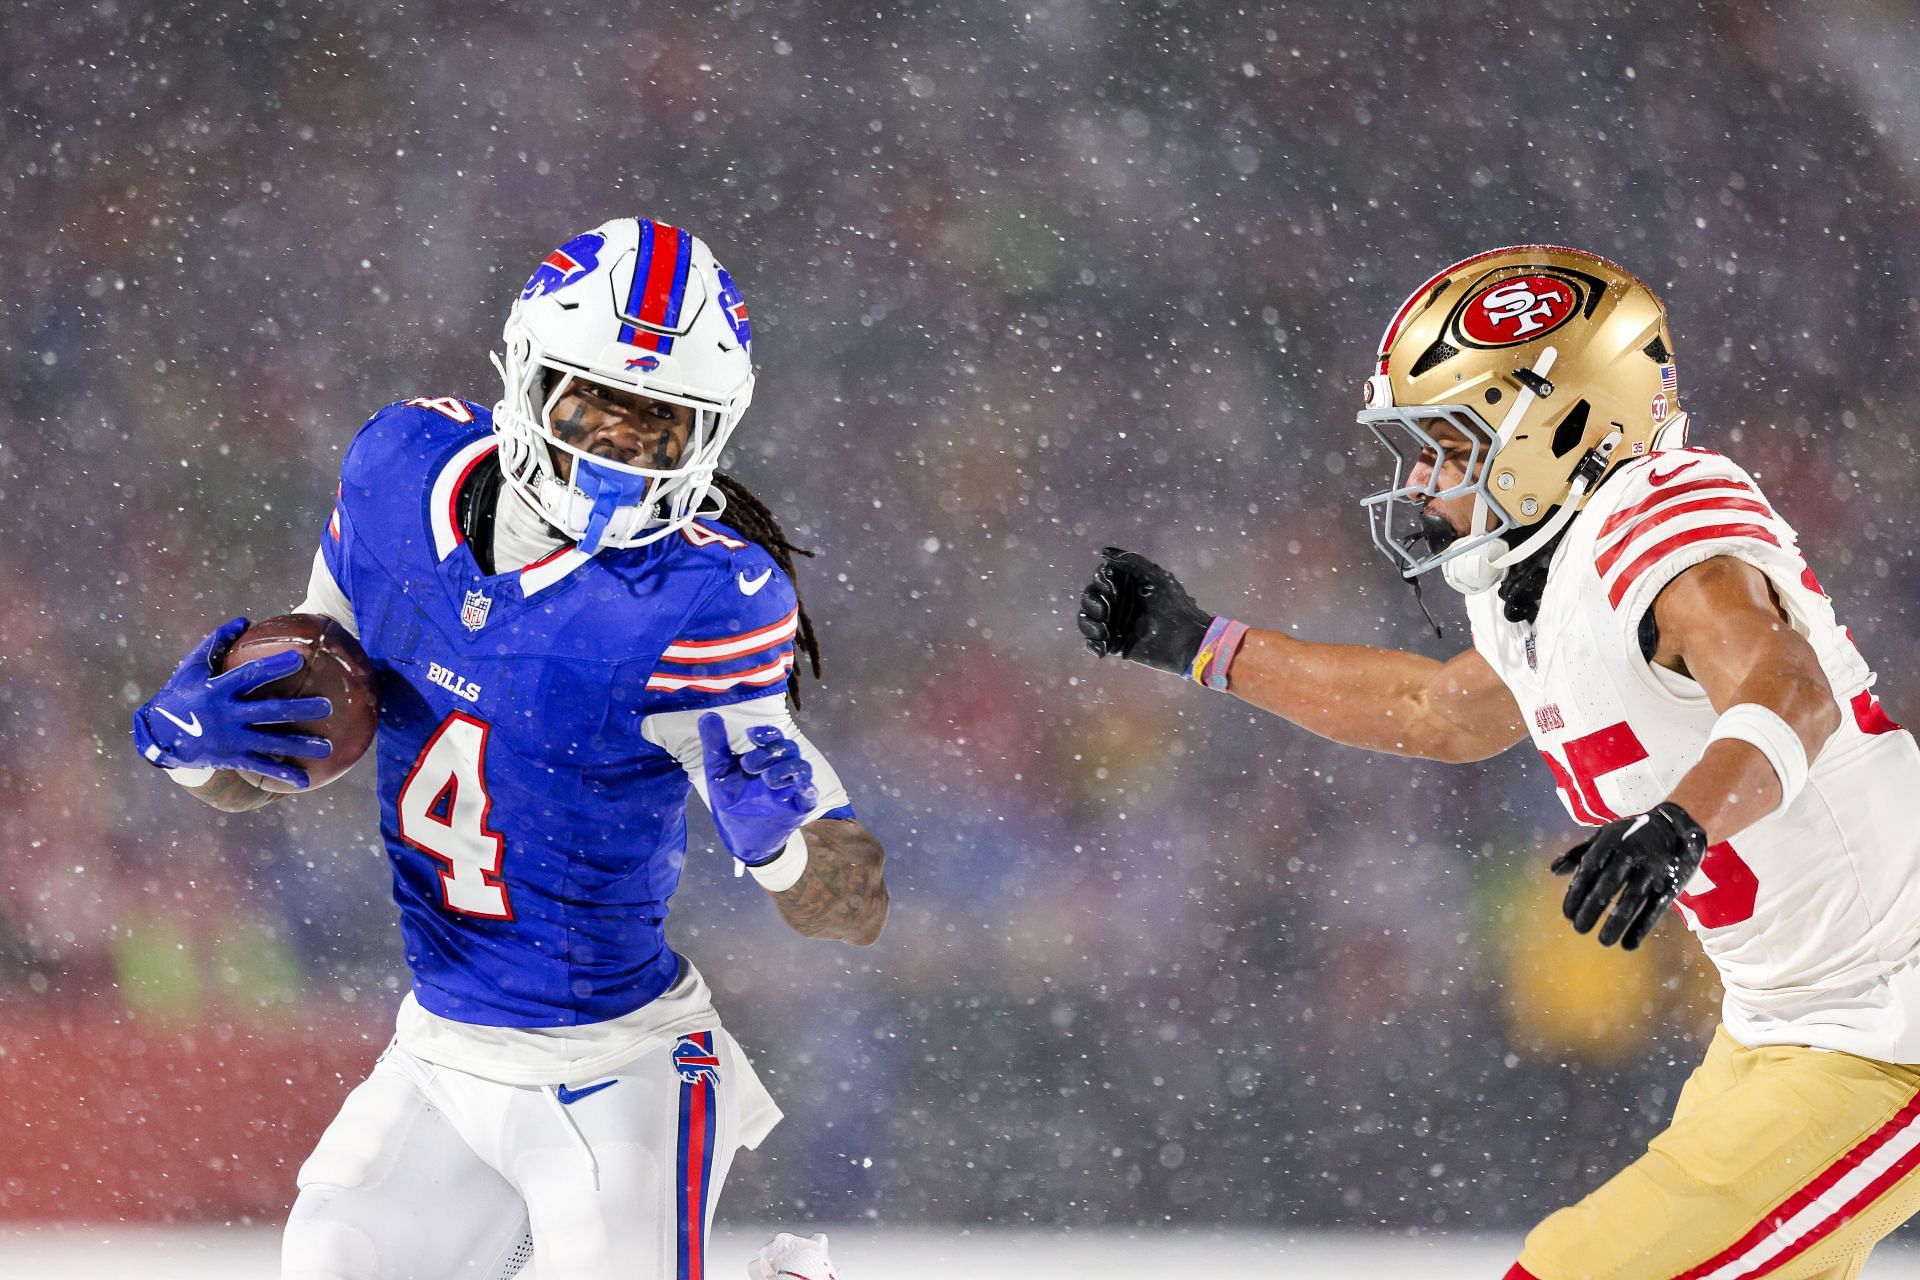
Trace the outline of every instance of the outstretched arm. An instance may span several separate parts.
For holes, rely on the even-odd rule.
[[[808,854],[807,866],[791,888],[769,892],[783,918],[798,934],[870,947],[879,938],[890,910],[890,897],[883,877],[884,851],[876,837],[857,820],[822,819],[802,827]]]
[[[1472,649],[1445,662],[1397,650],[1299,641],[1280,632],[1255,630],[1199,608],[1171,572],[1135,553],[1109,547],[1080,601],[1079,628],[1096,657],[1112,654],[1231,693],[1323,737],[1350,746],[1453,763],[1483,759],[1511,747],[1527,734],[1518,705],[1492,667]]]
[[[1354,747],[1451,763],[1464,763],[1491,757],[1521,741],[1528,733],[1510,691],[1478,651],[1467,650],[1444,662],[1398,650],[1300,641],[1279,632],[1249,630],[1229,674],[1228,692],[1325,738]]]

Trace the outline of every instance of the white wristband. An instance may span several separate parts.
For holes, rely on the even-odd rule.
[[[170,768],[163,767],[162,771],[174,782],[189,789],[196,788],[211,780],[216,771],[209,767],[195,767],[182,766]]]
[[[1765,757],[1775,773],[1782,791],[1781,809],[1791,804],[1807,781],[1810,768],[1804,746],[1799,736],[1785,720],[1772,710],[1759,704],[1743,703],[1730,708],[1718,717],[1708,738],[1708,745],[1722,739],[1737,739],[1755,747]]]
[[[770,892],[782,892],[792,887],[804,872],[809,860],[809,850],[803,831],[796,829],[790,836],[783,851],[771,861],[747,868],[761,886]]]

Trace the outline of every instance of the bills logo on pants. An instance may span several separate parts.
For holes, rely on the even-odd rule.
[[[718,1106],[717,1089],[720,1061],[715,1049],[714,1034],[710,1030],[683,1037],[671,1053],[680,1081],[677,1177],[680,1192],[676,1280],[703,1280],[708,1212]]]

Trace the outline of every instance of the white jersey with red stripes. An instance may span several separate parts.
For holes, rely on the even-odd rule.
[[[1638,628],[1660,591],[1681,572],[1712,557],[1736,557],[1765,573],[1784,611],[1817,655],[1843,716],[1841,726],[1811,764],[1810,781],[1790,805],[1711,849],[1677,906],[1721,973],[1726,1027],[1743,1044],[1805,1044],[1897,1063],[1920,1063],[1920,829],[1907,806],[1920,791],[1920,755],[1910,734],[1891,722],[1871,691],[1873,675],[1803,557],[1795,534],[1746,472],[1715,452],[1690,447],[1632,460],[1610,476],[1573,520],[1554,556],[1535,626],[1509,622],[1493,590],[1467,598],[1474,643],[1513,693],[1572,817],[1593,826],[1660,804],[1701,756],[1717,714],[1698,684],[1643,657]]]

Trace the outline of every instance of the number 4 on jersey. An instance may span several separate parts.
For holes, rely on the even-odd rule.
[[[433,733],[399,791],[397,806],[399,833],[405,843],[447,864],[440,874],[443,905],[450,911],[489,919],[512,920],[514,916],[498,872],[505,852],[503,837],[486,824],[491,805],[484,778],[485,751],[490,725],[457,711],[450,714]]]
[[[1647,759],[1649,754],[1626,722],[1621,722],[1564,743],[1565,764],[1544,748],[1542,753],[1569,808],[1579,820],[1595,827],[1620,817],[1601,797],[1597,784],[1599,777]],[[1719,928],[1742,922],[1753,916],[1758,887],[1754,872],[1727,841],[1710,846],[1699,870],[1713,886],[1697,894],[1681,894],[1676,903],[1704,928]]]

